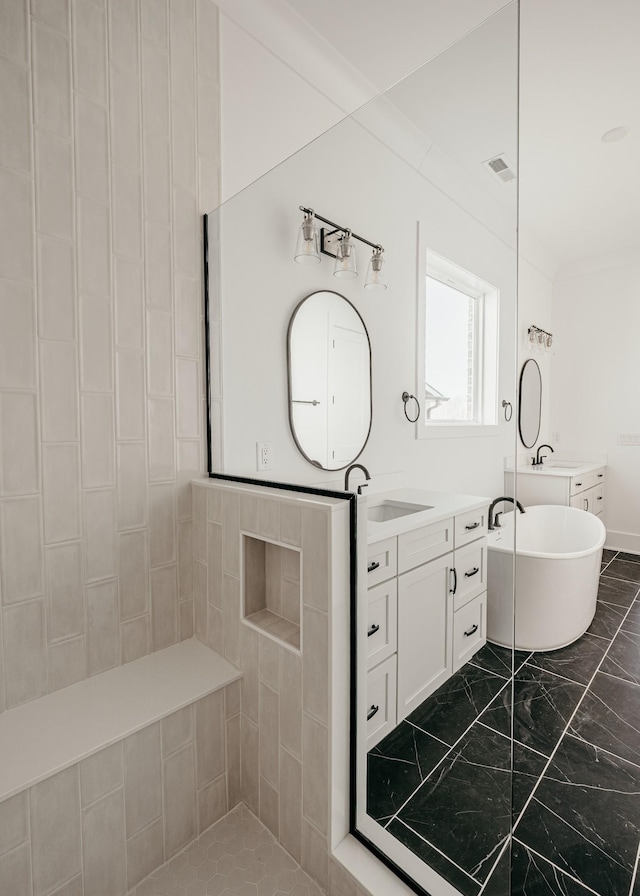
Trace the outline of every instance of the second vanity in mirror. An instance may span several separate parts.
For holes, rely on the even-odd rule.
[[[538,466],[530,465],[519,467],[514,475],[513,469],[505,471],[505,486],[507,494],[515,494],[516,487],[519,500],[525,505],[557,504],[566,505],[598,515],[602,515],[605,507],[605,478],[606,468],[602,463],[565,460],[548,460]]]

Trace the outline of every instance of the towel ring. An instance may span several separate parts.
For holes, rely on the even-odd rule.
[[[414,396],[405,391],[402,394],[402,399],[404,403],[404,412],[405,416],[409,422],[414,423],[419,419],[421,411],[420,406],[418,399]],[[407,404],[411,399],[415,402],[417,410],[417,414],[414,418],[410,417],[407,411]]]
[[[512,405],[509,401],[502,399],[502,406],[504,410],[504,416],[507,423],[512,419],[513,411]]]

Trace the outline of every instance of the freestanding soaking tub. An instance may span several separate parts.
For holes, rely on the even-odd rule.
[[[488,532],[487,639],[499,645],[532,651],[545,651],[561,648],[578,639],[591,624],[595,611],[602,552],[606,534],[605,526],[596,515],[567,506],[557,505],[539,505],[526,508],[526,513],[505,513],[501,516],[502,528]],[[513,602],[514,549],[514,519],[516,536],[515,579],[515,626]]]

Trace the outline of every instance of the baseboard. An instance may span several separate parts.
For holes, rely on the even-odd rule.
[[[605,547],[612,550],[618,550],[626,552],[640,554],[640,534],[613,531],[608,529]]]

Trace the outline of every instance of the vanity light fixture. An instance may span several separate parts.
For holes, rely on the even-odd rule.
[[[333,275],[341,279],[352,279],[358,276],[354,240],[364,243],[373,249],[365,282],[365,290],[383,290],[387,288],[382,269],[384,261],[383,254],[384,250],[381,245],[374,243],[355,233],[350,228],[338,224],[316,213],[310,208],[299,206],[304,216],[298,235],[298,239],[294,258],[296,262],[306,264],[320,262],[320,252],[335,259]],[[320,228],[318,249],[318,231],[316,220],[320,221],[329,226]]]
[[[530,345],[533,351],[545,352],[551,349],[553,342],[553,335],[549,332],[534,325],[531,325],[528,329],[528,336]]]

